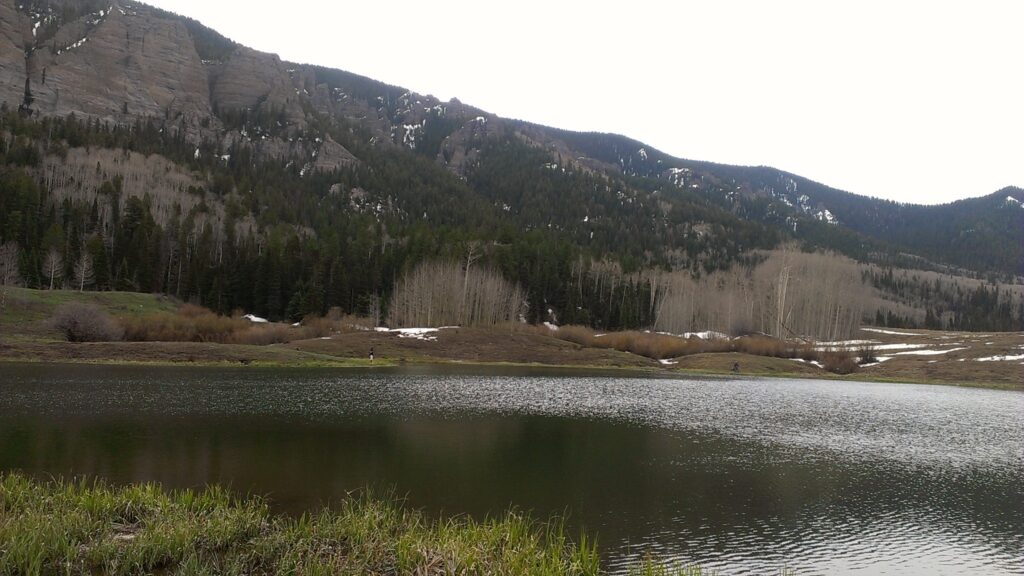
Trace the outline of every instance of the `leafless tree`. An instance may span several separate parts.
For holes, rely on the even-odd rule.
[[[497,272],[477,266],[465,269],[460,261],[424,262],[400,279],[391,298],[388,314],[388,323],[392,326],[419,326],[423,327],[459,324],[466,325],[494,325],[517,320],[525,311],[525,294],[520,287],[508,281]],[[463,297],[453,296],[462,292]]]
[[[20,247],[13,241],[9,241],[0,246],[0,285],[6,286],[11,285],[17,286],[21,284],[21,278],[19,272]]]
[[[85,288],[92,285],[95,280],[95,274],[92,257],[87,251],[83,249],[80,257],[74,267],[74,279],[75,285],[79,291],[84,291]]]
[[[13,241],[9,241],[0,246],[0,312],[5,309],[6,304],[7,286],[17,286],[21,284],[21,280],[19,272],[19,264],[20,250],[17,244]]]
[[[59,249],[55,248],[51,248],[44,257],[43,266],[43,272],[49,279],[49,289],[53,291],[55,284],[59,285],[63,277],[64,262],[63,257]]]

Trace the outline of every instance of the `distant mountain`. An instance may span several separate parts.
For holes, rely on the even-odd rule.
[[[299,294],[356,309],[387,288],[406,263],[441,255],[458,256],[469,243],[485,242],[491,260],[531,289],[531,314],[540,315],[548,302],[566,298],[561,282],[576,261],[613,260],[626,271],[650,267],[685,269],[701,274],[748,260],[753,249],[772,248],[789,239],[884,264],[963,268],[977,273],[1024,274],[1024,211],[1019,187],[942,206],[908,205],[850,194],[774,168],[732,166],[678,159],[624,136],[573,132],[502,118],[454,100],[446,102],[347,72],[294,63],[237,44],[193,20],[127,0],[0,0],[0,100],[3,104],[3,197],[0,201],[0,240],[16,240],[28,254],[21,265],[27,276],[40,275],[43,252],[59,244],[70,263],[88,242],[94,258],[105,260],[106,286],[192,294],[221,308],[240,305],[281,316]],[[356,268],[367,278],[347,277]]]

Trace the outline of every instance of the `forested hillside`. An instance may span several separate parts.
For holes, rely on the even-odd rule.
[[[0,270],[3,283],[91,290],[125,290],[165,293],[227,313],[238,309],[275,319],[295,319],[332,308],[384,318],[399,280],[422,262],[456,262],[495,271],[522,291],[525,320],[588,324],[602,328],[648,328],[668,321],[685,328],[712,316],[666,314],[666,304],[696,289],[717,289],[705,279],[733,275],[739,288],[713,321],[728,329],[765,329],[784,308],[767,306],[782,272],[757,272],[769,251],[784,245],[837,252],[886,269],[911,266],[1005,281],[1021,271],[1024,218],[1020,188],[940,207],[904,206],[841,192],[774,169],[734,167],[676,159],[622,136],[575,133],[500,118],[454,100],[445,102],[342,71],[296,64],[236,44],[198,23],[134,2],[0,1]],[[1008,329],[1020,326],[1019,294],[1005,290],[971,300],[940,291],[898,300],[900,287],[883,277],[862,275],[863,287],[892,296],[893,307],[828,303],[832,312],[913,325],[925,323],[928,314],[970,329]],[[808,331],[837,332],[837,320]],[[730,310],[743,299],[749,303],[745,316]]]

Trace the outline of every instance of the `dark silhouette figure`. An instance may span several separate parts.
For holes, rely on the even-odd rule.
[[[738,362],[735,362],[730,370],[734,373],[738,373],[740,368]]]
[[[369,353],[369,357],[370,363],[373,363],[374,359],[374,349],[375,348],[371,347]]]

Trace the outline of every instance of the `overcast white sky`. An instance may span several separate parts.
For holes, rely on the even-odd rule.
[[[519,0],[514,2],[393,0],[254,2],[250,0],[148,0],[151,4],[195,18],[246,46],[279,54],[287,60],[340,68],[447,100],[453,97],[496,114],[568,129],[622,133],[679,157],[726,163],[775,166],[854,193],[928,204],[988,194],[1006,185],[1024,186],[1024,50],[1021,45],[1024,2],[871,0],[755,1],[709,0],[702,2],[634,0],[616,2]]]

